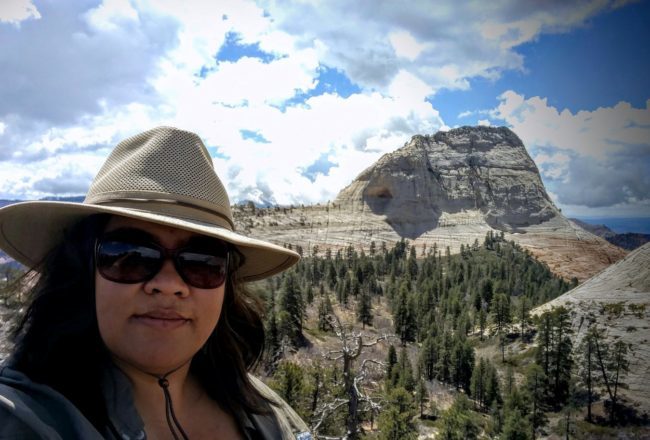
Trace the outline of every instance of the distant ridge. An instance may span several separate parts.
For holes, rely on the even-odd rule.
[[[615,245],[627,250],[633,250],[644,245],[650,241],[650,234],[636,233],[629,232],[623,233],[617,233],[611,230],[610,228],[603,224],[594,225],[577,219],[571,218],[570,220],[577,224],[584,229],[596,235],[605,239]]]

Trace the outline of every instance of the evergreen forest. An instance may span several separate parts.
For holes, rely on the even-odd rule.
[[[529,311],[578,285],[577,280],[567,281],[558,277],[521,247],[490,231],[483,242],[461,247],[460,253],[451,255],[448,248],[415,248],[403,240],[391,248],[371,242],[367,253],[350,246],[335,251],[293,248],[304,257],[293,269],[253,286],[266,299],[266,353],[262,367],[268,383],[294,407],[320,438],[414,439],[423,434],[448,439],[495,438],[508,439],[533,439],[553,433],[564,438],[590,438],[592,433],[615,432],[613,426],[638,422],[617,396],[624,383],[631,347],[605,345],[603,331],[594,326],[580,346],[573,347],[570,312],[562,307],[533,317]],[[600,402],[600,410],[591,412],[595,402]]]

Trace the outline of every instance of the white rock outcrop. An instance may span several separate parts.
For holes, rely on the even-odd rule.
[[[341,191],[334,202],[306,207],[253,209],[243,206],[235,207],[233,211],[238,231],[281,244],[299,245],[308,254],[315,248],[336,250],[349,245],[367,250],[373,240],[377,247],[384,243],[389,247],[403,238],[407,238],[420,254],[436,247],[443,252],[447,246],[453,254],[458,252],[461,245],[483,240],[488,231],[504,231],[507,240],[514,240],[528,249],[557,273],[568,279],[575,277],[583,281],[626,255],[625,251],[588,232],[566,219],[553,204],[546,192],[536,167],[519,138],[508,128],[480,127],[465,127],[427,136],[415,136],[403,147],[386,155],[359,175],[351,184]]]
[[[463,127],[429,136],[415,136],[403,147],[385,156],[363,172],[347,187],[341,191],[335,202],[353,211],[369,210],[385,219],[401,236],[413,239],[440,225],[441,216],[467,211],[479,211],[488,225],[499,230],[514,231],[518,228],[538,224],[557,216],[559,212],[546,193],[537,168],[520,139],[506,127]]]

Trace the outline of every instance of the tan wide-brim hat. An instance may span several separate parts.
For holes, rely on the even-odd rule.
[[[298,254],[283,247],[236,233],[228,196],[222,183],[216,174],[209,154],[202,141],[196,134],[170,127],[159,127],[126,139],[119,143],[108,157],[92,184],[83,203],[36,201],[17,203],[0,209],[0,248],[16,260],[29,267],[37,266],[50,250],[60,242],[66,229],[89,215],[103,213],[127,217],[170,226],[223,240],[235,245],[246,259],[237,272],[237,277],[244,281],[258,280],[280,272],[296,263],[300,258]]]

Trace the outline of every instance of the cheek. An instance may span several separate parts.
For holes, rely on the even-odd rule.
[[[100,336],[107,347],[111,349],[119,335],[123,323],[125,319],[126,308],[126,304],[118,288],[116,289],[114,284],[104,279],[100,276],[96,275],[95,282],[95,290],[96,312],[97,319]]]
[[[224,292],[221,287],[217,292],[205,292],[207,295],[202,295],[203,299],[199,305],[199,310],[201,310],[201,333],[207,336],[210,335],[217,325],[221,315],[223,312],[224,296]]]

